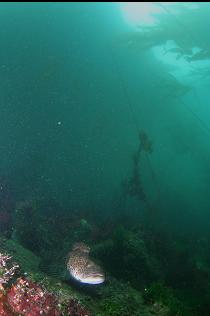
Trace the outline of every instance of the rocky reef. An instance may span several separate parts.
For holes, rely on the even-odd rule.
[[[89,288],[75,288],[71,285],[46,275],[38,270],[39,259],[33,254],[20,245],[13,241],[5,239],[1,241],[1,268],[0,314],[6,316],[13,316],[17,315],[30,316],[46,315],[53,316],[103,316],[107,315],[112,316],[121,316],[136,315],[148,316],[157,315],[161,316],[170,315],[165,312],[168,310],[165,306],[158,307],[154,304],[145,304],[141,293],[130,286],[129,282],[120,281],[110,276],[105,285],[97,287],[93,290]],[[8,249],[14,255],[12,256],[8,255]]]
[[[53,287],[53,281],[48,279],[47,277],[42,274],[37,272],[33,261],[35,257],[30,251],[24,249],[24,248],[9,240],[1,240],[1,249],[5,251],[9,249],[18,255],[16,257],[21,264],[17,264],[14,260],[14,257],[10,256],[6,253],[0,253],[0,271],[1,275],[0,282],[0,314],[6,316],[18,315],[31,316],[41,315],[58,316],[64,315],[87,316],[91,315],[87,309],[82,306],[78,299],[70,291],[67,293],[63,293],[61,289],[56,288],[56,282]],[[31,264],[31,270],[27,273],[24,268],[26,257],[28,260],[26,266],[28,269]],[[37,262],[40,260],[34,260]]]
[[[28,200],[17,204],[12,214],[10,225],[13,231],[10,238],[3,233],[0,238],[0,315],[15,315],[34,316],[38,315],[71,316],[130,316],[199,316],[208,315],[210,294],[207,284],[210,279],[208,250],[209,246],[208,238],[201,240],[197,245],[183,237],[181,239],[153,230],[137,221],[135,225],[130,226],[125,223],[118,223],[116,217],[96,224],[89,215],[77,212],[63,212],[61,217],[54,209],[47,210],[47,203],[37,200]],[[105,282],[97,285],[81,284],[68,278],[66,272],[66,258],[74,243],[84,241],[90,248],[90,258],[102,267],[105,272]]]

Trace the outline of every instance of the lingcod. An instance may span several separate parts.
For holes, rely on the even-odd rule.
[[[76,280],[82,283],[91,284],[99,284],[104,282],[105,280],[105,275],[101,267],[94,262],[89,258],[90,248],[89,246],[82,242],[79,242],[74,244],[68,256],[67,265],[67,269],[69,272],[71,277]]]

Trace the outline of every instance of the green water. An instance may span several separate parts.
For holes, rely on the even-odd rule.
[[[210,26],[210,3],[178,4],[172,7],[162,3],[152,25],[142,25],[141,16],[138,21],[126,20],[120,3],[103,3],[0,3],[0,150],[1,156],[0,173],[3,189],[6,182],[10,186],[13,206],[9,211],[14,219],[17,204],[23,201],[41,200],[44,206],[40,208],[40,213],[60,221],[74,213],[86,224],[98,226],[108,219],[107,235],[90,239],[85,232],[81,239],[96,243],[111,236],[116,229],[134,230],[141,226],[169,239],[170,259],[174,264],[173,271],[183,266],[180,262],[176,264],[176,254],[186,252],[187,261],[196,263],[206,276],[205,283],[202,276],[201,287],[210,299],[208,285],[210,278],[210,258],[208,254],[210,242],[210,105],[210,46],[209,42]],[[181,291],[185,287],[180,280],[185,273],[184,266],[181,274],[163,277],[169,285]],[[107,258],[99,255],[108,272],[118,277],[116,270],[119,263],[114,259],[107,264]],[[8,237],[18,234],[18,220],[13,219]],[[140,131],[144,133],[152,148],[142,147],[139,136]],[[144,282],[153,282],[153,276],[146,276]],[[200,295],[200,289],[194,289],[190,295]],[[34,231],[33,218],[28,234]],[[61,245],[65,232],[65,228],[59,239]],[[40,246],[34,250],[41,256]],[[176,248],[174,261],[172,244]],[[207,316],[210,305],[203,312]],[[164,257],[160,250],[157,257]],[[125,273],[123,267],[119,279]],[[126,279],[132,280],[128,272]],[[140,268],[139,273],[147,273]],[[3,200],[8,199],[3,193]]]

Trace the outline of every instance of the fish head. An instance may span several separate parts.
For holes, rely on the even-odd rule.
[[[105,276],[103,270],[97,265],[93,262],[89,260],[88,261],[86,264],[82,264],[82,260],[79,264],[79,261],[77,267],[72,268],[70,271],[69,271],[72,278],[81,283],[93,285],[100,284],[104,282],[105,280]]]
[[[100,284],[104,282],[105,280],[105,275],[103,271],[100,266],[99,266],[90,260],[88,260],[86,267],[83,272],[82,278],[81,282],[83,283],[92,284]]]

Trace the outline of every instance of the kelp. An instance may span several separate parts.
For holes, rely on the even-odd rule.
[[[206,11],[208,11],[208,4],[197,5],[193,7],[188,5],[179,4],[168,7],[166,4],[156,3],[163,11],[157,16],[158,20],[156,24],[148,26],[141,25],[137,25],[133,32],[132,31],[125,33],[122,37],[122,43],[126,44],[127,46],[137,50],[144,51],[161,45],[166,46],[169,40],[174,42],[174,47],[165,50],[165,53],[169,53],[173,52],[177,55],[177,59],[183,58],[188,62],[208,60],[210,59],[210,46],[207,34],[203,34],[203,38],[199,35],[202,29],[209,29],[209,16]],[[196,47],[198,50],[194,51]]]
[[[128,197],[126,196],[135,197],[141,201],[143,201],[147,203],[147,199],[142,182],[140,170],[140,159],[143,152],[147,154],[151,154],[153,151],[153,145],[147,134],[144,130],[140,130],[139,135],[139,144],[137,149],[132,158],[133,163],[132,166],[132,173],[130,177],[122,182],[123,192],[124,197]]]

